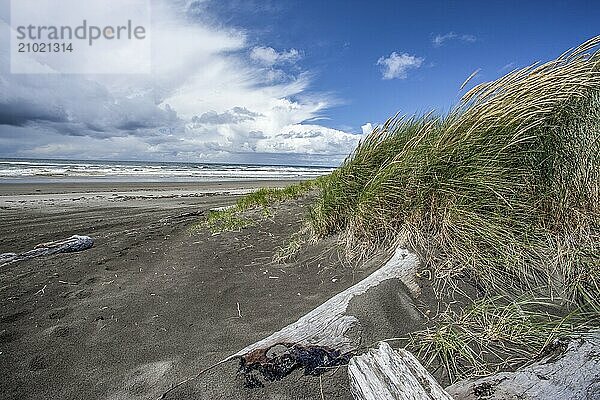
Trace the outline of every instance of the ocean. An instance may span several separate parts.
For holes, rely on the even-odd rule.
[[[224,164],[129,161],[97,161],[34,159],[0,159],[0,183],[50,183],[54,182],[69,183],[80,183],[100,181],[107,182],[194,182],[264,180],[297,180],[314,178],[331,172],[333,168],[326,167],[296,166]]]

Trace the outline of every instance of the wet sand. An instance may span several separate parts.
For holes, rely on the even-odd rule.
[[[299,228],[305,208],[301,201],[276,207],[274,216],[244,230],[213,235],[207,229],[191,230],[210,208],[232,204],[238,195],[256,186],[286,185],[290,182],[229,182],[221,184],[106,184],[0,185],[0,252],[23,252],[42,242],[66,238],[74,234],[93,236],[95,247],[81,253],[61,254],[16,263],[0,268],[0,392],[4,399],[155,399],[174,384],[292,322],[326,300],[368,275],[371,270],[350,268],[342,263],[332,242],[325,241],[308,249],[294,262],[280,265],[271,263],[272,254]],[[321,399],[350,399],[345,368],[327,373],[321,379],[296,373],[281,382],[267,383],[265,388],[247,389],[236,372],[237,364],[232,361],[173,391],[168,399]]]

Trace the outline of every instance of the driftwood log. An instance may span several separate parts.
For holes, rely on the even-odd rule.
[[[353,357],[350,361],[348,368],[352,395],[358,400],[452,400],[451,396],[447,393],[410,352],[402,349],[394,351],[386,342],[380,342],[379,347],[359,356]]]
[[[267,382],[281,379],[297,369],[303,368],[306,375],[319,375],[327,368],[347,364],[360,344],[360,339],[348,333],[352,330],[360,330],[360,320],[353,315],[348,315],[347,311],[351,300],[386,281],[393,280],[402,282],[405,290],[415,297],[419,295],[420,289],[415,280],[417,263],[417,256],[399,247],[386,264],[363,280],[330,299],[295,322],[266,338],[246,347],[221,362],[240,359],[240,372],[246,377],[246,385],[250,387],[262,386],[262,383],[254,372],[258,372]]]
[[[22,253],[6,253],[0,254],[0,267],[3,267],[12,263],[29,259],[42,256],[46,256],[58,253],[65,253],[82,251],[93,247],[94,241],[90,236],[84,236],[74,235],[64,240],[55,241],[38,244],[32,250]]]
[[[600,399],[600,332],[594,332],[568,342],[559,340],[552,343],[543,359],[532,364],[521,368],[514,372],[503,372],[475,380],[461,381],[445,389],[456,399],[467,400],[589,400]]]

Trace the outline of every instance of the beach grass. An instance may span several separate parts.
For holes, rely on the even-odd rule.
[[[366,257],[374,248],[399,244],[417,252],[424,269],[430,269],[435,289],[442,298],[466,283],[477,290],[472,310],[481,310],[481,302],[493,305],[499,316],[506,315],[506,328],[515,321],[521,328],[507,338],[498,339],[505,345],[518,341],[537,352],[563,323],[560,317],[524,311],[519,299],[526,295],[534,302],[559,305],[563,313],[584,315],[590,320],[586,327],[598,326],[600,283],[600,52],[600,37],[596,37],[552,61],[513,71],[495,81],[478,85],[468,91],[447,115],[395,116],[369,134],[340,167],[320,182],[320,193],[311,210],[309,220],[313,234],[318,237],[341,233],[349,250]],[[478,325],[469,320],[475,313],[465,311],[465,316],[442,314],[437,318],[438,326],[420,335],[421,347],[444,364],[452,377],[458,374],[448,360],[462,357],[461,369],[483,371],[481,354],[495,351],[493,346],[479,343],[473,335],[498,324],[492,320],[479,320]],[[581,325],[573,324],[570,331],[576,331]],[[503,302],[492,301],[502,295]]]
[[[224,209],[223,210],[211,211],[205,222],[193,228],[197,229],[201,227],[208,227],[212,233],[216,233],[232,231],[239,231],[244,228],[255,225],[251,219],[242,216],[232,208]]]
[[[307,180],[280,188],[262,188],[240,198],[235,205],[235,209],[238,211],[245,211],[254,208],[267,208],[276,203],[287,200],[296,199],[302,196],[315,186],[315,180]]]
[[[425,360],[426,365],[442,365],[450,381],[455,381],[461,378],[483,376],[503,370],[511,370],[532,360],[551,352],[554,345],[564,339],[577,333],[594,329],[598,326],[597,313],[590,309],[578,308],[567,313],[552,299],[515,299],[505,296],[490,296],[475,301],[466,308],[458,310],[446,309],[435,316],[434,324],[430,328],[410,334],[410,347]]]
[[[220,210],[210,211],[205,221],[194,226],[193,230],[207,227],[214,233],[233,231],[238,231],[246,227],[254,225],[254,221],[246,212],[251,210],[260,209],[262,218],[267,218],[273,215],[271,208],[274,204],[288,200],[298,199],[317,186],[319,179],[313,179],[286,186],[281,188],[261,188],[239,198],[233,206]]]

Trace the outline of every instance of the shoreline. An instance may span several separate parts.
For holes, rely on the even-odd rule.
[[[26,182],[12,182],[0,181],[0,196],[38,194],[80,193],[122,191],[143,191],[188,190],[219,191],[230,189],[255,189],[263,187],[278,187],[296,183],[303,179],[267,180],[246,180],[239,180],[199,181],[195,182],[159,181],[148,182],[138,181],[133,182],[123,181],[86,181],[82,182],[62,181],[40,182],[36,183]]]
[[[102,207],[117,207],[122,206],[139,208],[150,207],[166,207],[173,208],[201,203],[203,198],[222,196],[226,206],[231,204],[236,196],[242,195],[263,187],[280,187],[295,183],[297,181],[245,181],[223,182],[182,183],[170,182],[149,184],[145,183],[131,183],[118,182],[89,184],[85,183],[69,184],[48,183],[35,185],[29,184],[0,184],[0,210],[24,209],[54,211],[62,208],[71,209]]]

